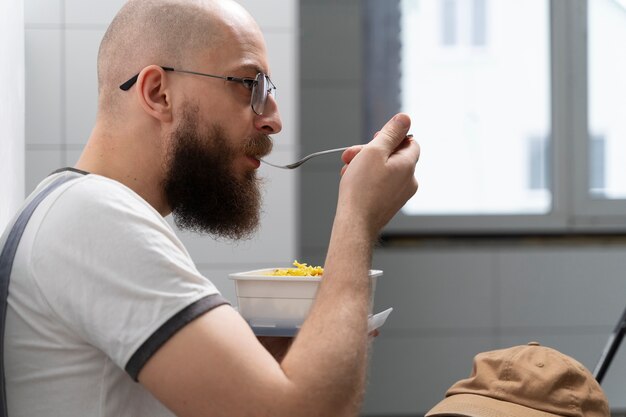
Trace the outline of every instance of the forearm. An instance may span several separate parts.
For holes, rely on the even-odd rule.
[[[365,225],[360,225],[346,215],[337,217],[334,224],[325,265],[325,272],[314,304],[306,321],[281,365],[286,375],[298,390],[302,389],[314,410],[330,412],[335,416],[355,415],[359,407],[364,387],[367,365],[368,338],[367,331],[367,317],[370,309],[371,285],[368,273],[370,267],[373,238]]]

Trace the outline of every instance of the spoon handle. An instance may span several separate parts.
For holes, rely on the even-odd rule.
[[[261,159],[261,161],[266,164],[277,168],[288,169],[293,169],[298,167],[311,158],[326,154],[344,151],[351,147],[356,145],[352,145],[350,146],[344,147],[326,150],[317,152],[310,154],[295,162],[291,164],[285,165],[280,165],[274,164]],[[405,138],[412,138],[414,134],[408,134]]]
[[[299,165],[314,157],[320,156],[326,154],[345,151],[347,149],[351,147],[349,146],[347,147],[338,148],[326,150],[313,153],[306,156],[297,162],[291,165],[297,164]]]
[[[326,154],[343,151],[349,148],[350,146],[346,147],[321,151],[310,154],[295,162],[287,165],[280,165],[274,164],[264,160],[261,161],[266,164],[277,168],[288,169],[293,169],[298,167],[311,158]]]

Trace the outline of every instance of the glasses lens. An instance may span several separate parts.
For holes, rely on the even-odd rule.
[[[267,79],[265,75],[266,74],[258,73],[256,77],[256,82],[253,88],[251,98],[251,105],[254,112],[259,115],[262,115],[267,97]]]

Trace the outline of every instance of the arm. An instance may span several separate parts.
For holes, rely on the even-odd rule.
[[[390,121],[371,143],[351,154],[341,181],[337,210],[325,265],[325,275],[308,318],[281,363],[277,362],[259,342],[243,319],[229,306],[218,307],[193,321],[172,337],[146,364],[139,375],[139,380],[162,402],[180,416],[355,416],[360,406],[366,373],[368,344],[367,319],[371,291],[368,275],[373,243],[379,231],[418,188],[413,175],[419,152],[419,146],[411,140],[403,140],[409,128],[408,116],[400,115],[398,121]]]

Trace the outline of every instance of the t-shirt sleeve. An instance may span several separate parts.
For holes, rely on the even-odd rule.
[[[55,197],[37,233],[31,256],[34,279],[54,314],[81,339],[103,351],[119,366],[124,369],[135,379],[143,366],[159,347],[181,328],[201,314],[227,302],[212,283],[199,273],[188,253],[172,229],[156,211],[132,191],[121,185],[102,178],[86,179],[74,182]]]

